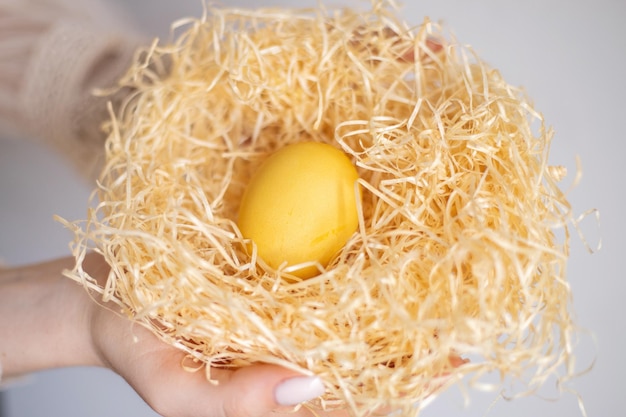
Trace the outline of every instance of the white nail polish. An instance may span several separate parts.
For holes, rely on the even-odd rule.
[[[325,390],[323,383],[319,377],[300,376],[287,379],[276,386],[274,394],[276,402],[280,405],[287,406],[291,406],[299,404],[303,402],[311,400],[324,394]]]

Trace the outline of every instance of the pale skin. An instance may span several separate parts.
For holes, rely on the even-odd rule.
[[[150,332],[96,302],[83,287],[62,275],[62,271],[74,266],[75,258],[67,257],[38,264],[0,270],[0,361],[3,379],[49,369],[79,366],[105,367],[121,375],[155,411],[165,417],[266,417],[283,415],[297,417],[348,417],[348,411],[324,412],[296,406],[301,402],[321,395],[319,383],[308,389],[302,389],[302,376],[291,370],[272,365],[258,364],[236,370],[212,369],[211,376],[220,382],[216,385],[210,383],[202,372],[189,373],[181,366],[185,353],[159,340]],[[108,266],[98,254],[91,254],[86,257],[83,267],[91,275],[103,283],[108,273]],[[442,48],[436,41],[427,41],[428,46],[434,53]],[[454,354],[450,359],[454,367],[465,362]],[[401,58],[412,62],[416,58],[410,50]],[[294,389],[294,381],[299,389]],[[385,412],[378,410],[377,415]]]
[[[93,301],[83,287],[62,275],[62,270],[73,267],[74,259],[67,257],[39,264],[0,271],[0,357],[4,379],[46,369],[77,366],[91,366],[108,368],[122,376],[157,413],[166,417],[258,417],[286,415],[298,417],[313,416],[339,417],[348,416],[347,412],[338,411],[326,413],[316,410],[314,414],[304,406],[294,413],[294,405],[283,405],[288,402],[298,403],[305,396],[320,395],[313,390],[293,394],[287,383],[301,377],[293,371],[272,365],[259,364],[233,371],[214,369],[211,375],[220,381],[218,385],[208,383],[203,372],[192,373],[185,371],[181,365],[185,356],[183,352],[157,339],[152,333]],[[93,276],[104,280],[109,268],[98,254],[87,255],[83,268]],[[287,399],[277,393],[287,386]]]
[[[289,382],[302,380],[302,376],[293,371],[273,365],[258,364],[236,370],[212,369],[211,376],[220,382],[216,385],[210,383],[203,372],[190,373],[182,368],[185,353],[159,340],[149,331],[96,302],[82,286],[63,276],[62,271],[72,267],[75,261],[71,256],[46,262],[9,269],[0,269],[0,361],[5,379],[47,369],[80,366],[103,367],[118,373],[156,412],[165,417],[276,417],[280,416],[307,417],[348,417],[348,411],[325,412],[296,406],[302,401],[314,398],[322,394],[316,390],[293,390]],[[109,269],[101,256],[92,253],[85,258],[83,268],[93,277],[104,283]],[[450,359],[453,366],[461,366],[465,361],[454,354]],[[380,409],[374,415],[385,415]]]

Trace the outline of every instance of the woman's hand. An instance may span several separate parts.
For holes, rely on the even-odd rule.
[[[94,302],[82,287],[61,275],[63,269],[72,267],[74,260],[70,257],[41,264],[0,271],[0,361],[4,367],[4,376],[11,376],[55,367],[74,366],[106,366],[121,375],[154,410],[165,417],[251,417],[276,416],[287,412],[291,416],[347,416],[345,412],[323,413],[315,409],[315,415],[304,406],[294,413],[294,406],[323,394],[325,388],[318,378],[301,376],[292,371],[273,365],[254,365],[236,370],[213,369],[211,375],[220,383],[214,384],[208,381],[202,372],[190,373],[181,368],[185,353],[160,341],[146,329],[131,322]],[[109,268],[99,255],[91,254],[85,260],[84,267],[94,278],[105,278]]]
[[[98,356],[105,365],[124,377],[143,399],[159,413],[168,417],[200,416],[249,417],[277,415],[283,412],[293,412],[294,406],[323,394],[324,388],[320,380],[314,377],[304,377],[281,367],[270,365],[254,365],[236,370],[211,369],[211,377],[220,382],[216,385],[208,382],[203,372],[190,373],[182,369],[185,353],[158,340],[152,333],[140,326],[130,326],[128,321],[104,308],[95,308],[91,320],[92,338]],[[83,266],[94,277],[103,279],[109,271],[99,255],[91,255]],[[290,416],[313,416],[305,407]]]

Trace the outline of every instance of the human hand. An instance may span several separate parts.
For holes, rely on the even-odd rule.
[[[234,370],[215,368],[211,370],[212,383],[208,381],[204,372],[188,372],[182,368],[186,353],[163,342],[142,326],[134,326],[125,318],[93,303],[90,321],[91,337],[96,355],[104,365],[122,376],[157,413],[166,417],[267,417],[288,414],[295,417],[316,416],[338,417],[347,416],[347,412],[336,411],[328,414],[315,409],[315,414],[305,407],[296,408],[300,403],[316,398],[324,393],[324,387],[320,378],[301,375],[276,365],[258,364]],[[93,254],[85,259],[84,268],[97,279],[105,279],[108,267],[99,255]]]
[[[52,368],[75,366],[101,366],[109,368],[123,377],[154,410],[165,417],[274,417],[287,414],[296,417],[345,417],[349,413],[340,411],[327,413],[302,407],[294,411],[298,404],[323,394],[324,386],[318,378],[299,375],[293,371],[273,365],[260,364],[234,370],[212,369],[210,374],[219,384],[210,383],[203,372],[190,373],[182,368],[185,353],[161,341],[149,331],[94,301],[83,288],[60,274],[63,269],[71,268],[74,262],[73,258],[64,258],[45,263],[0,271],[0,357],[6,377]],[[105,279],[109,269],[101,256],[90,253],[83,264],[84,269],[96,279]]]
[[[348,411],[323,412],[302,407],[294,411],[298,404],[323,394],[324,388],[319,379],[298,375],[293,371],[273,365],[260,364],[234,370],[212,369],[211,375],[219,384],[210,383],[202,372],[191,373],[182,369],[185,353],[159,340],[148,330],[96,303],[82,287],[62,276],[61,270],[73,267],[74,259],[68,257],[40,264],[0,271],[0,370],[8,377],[51,368],[75,366],[100,366],[107,367],[122,376],[153,409],[165,417],[275,417],[287,414],[294,417],[348,417]],[[103,280],[108,273],[108,266],[98,254],[89,254],[82,266],[94,278]],[[466,361],[453,354],[450,358],[452,366],[461,366]],[[390,409],[376,411],[375,415],[385,415]]]
[[[165,417],[265,417],[287,415],[295,417],[346,417],[350,415],[348,411],[323,412],[302,407],[294,411],[300,403],[316,398],[324,393],[324,386],[319,378],[299,375],[293,371],[273,365],[259,364],[235,370],[211,368],[211,377],[217,381],[217,385],[210,383],[203,372],[190,373],[181,366],[186,356],[184,352],[158,340],[151,332],[141,326],[130,326],[128,320],[92,302],[91,335],[96,352],[103,364],[123,377],[154,410]],[[109,268],[99,255],[89,255],[84,264],[91,276],[103,281]],[[452,367],[461,366],[468,361],[453,353],[449,358]],[[372,416],[384,416],[392,413],[393,409],[386,407],[375,411]]]

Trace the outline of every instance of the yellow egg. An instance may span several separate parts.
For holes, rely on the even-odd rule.
[[[276,269],[285,263],[290,266],[316,261],[325,267],[343,247],[358,227],[357,199],[360,194],[355,186],[358,176],[356,169],[346,154],[330,145],[316,142],[304,142],[286,146],[269,157],[255,174],[248,185],[241,203],[238,220],[239,229],[244,237],[252,240],[257,246],[258,254],[264,262]],[[301,278],[309,278],[318,274],[318,268],[308,265],[290,272]]]

